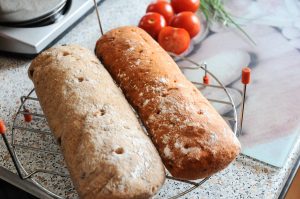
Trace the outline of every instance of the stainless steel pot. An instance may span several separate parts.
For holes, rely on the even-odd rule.
[[[19,27],[17,26],[40,26],[49,24],[50,22],[54,22],[62,13],[66,5],[68,0],[0,0],[0,24],[2,25]]]

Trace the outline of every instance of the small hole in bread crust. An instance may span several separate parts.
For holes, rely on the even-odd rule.
[[[157,110],[156,113],[159,114],[160,114],[161,110]]]
[[[34,70],[35,69],[31,69],[29,72],[30,78],[33,78]]]
[[[188,149],[190,146],[187,144],[185,144],[184,147],[186,149]]]
[[[57,140],[58,145],[61,146],[61,137],[58,137]]]
[[[202,109],[201,111],[200,109],[197,113],[200,115],[204,114],[203,113]]]
[[[175,90],[179,90],[179,88],[177,87],[170,87],[172,88],[168,88],[167,91]]]
[[[80,177],[82,178],[80,179],[85,179],[86,175],[86,174],[87,173],[83,172]]]
[[[83,77],[79,77],[78,80],[80,82],[81,82],[85,79]]]
[[[170,122],[170,126],[173,127],[176,125],[174,122]]]
[[[152,193],[154,193],[156,189],[157,188],[153,186],[151,189]]]
[[[142,49],[140,50],[139,51],[140,54],[143,53],[144,50]]]
[[[64,51],[63,53],[63,57],[64,56],[70,55],[70,53],[66,51]]]
[[[174,83],[177,83],[177,80],[174,80]]]
[[[123,154],[124,153],[124,149],[121,147],[120,147],[116,149],[115,152],[115,153],[119,154]]]
[[[100,110],[101,116],[105,115],[106,111],[103,109]]]
[[[97,111],[93,114],[95,117],[99,115],[101,116],[105,115],[106,112],[105,109],[101,109]]]

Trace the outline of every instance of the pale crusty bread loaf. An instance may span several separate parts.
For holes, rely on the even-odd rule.
[[[165,178],[164,167],[156,150],[151,141],[144,133],[134,113],[122,93],[117,87],[108,73],[93,53],[88,50],[75,45],[50,48],[34,59],[29,69],[29,75],[35,86],[35,90],[50,127],[61,147],[71,178],[80,198],[91,199],[110,199],[149,198],[155,194],[163,183]]]
[[[136,110],[148,131],[161,156],[166,167],[174,177],[185,179],[196,179],[206,177],[226,167],[238,154],[240,150],[240,144],[230,128],[223,119],[206,99],[193,84],[186,79],[174,61],[146,32],[136,27],[122,27],[113,30],[102,36],[97,42],[95,52],[120,87],[131,104]]]

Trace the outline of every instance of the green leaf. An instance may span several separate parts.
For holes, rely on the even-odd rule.
[[[229,13],[224,9],[224,5],[222,1],[223,0],[200,0],[200,9],[203,13],[205,16],[208,23],[212,22],[210,21],[214,21],[220,23],[221,23],[226,26],[231,25],[235,26],[238,30],[242,32],[254,45],[256,45],[255,41],[251,38],[249,34],[238,24],[234,21]]]

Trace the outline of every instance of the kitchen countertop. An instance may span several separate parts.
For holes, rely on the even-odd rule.
[[[273,167],[243,155],[240,155],[229,167],[212,177],[199,188],[184,196],[183,198],[264,198],[269,199],[278,197],[286,181],[289,174],[299,155],[300,149],[300,143],[298,139],[285,164],[282,168]],[[28,64],[30,59],[16,57],[0,54],[0,117],[6,122],[8,129],[8,137],[10,140],[10,133],[13,119],[20,103],[20,96],[25,95],[34,87],[27,75]],[[116,0],[113,1],[104,1],[100,6],[100,13],[103,25],[104,32],[111,29],[122,25],[137,24],[140,17],[143,15],[147,5],[152,0],[136,0],[132,1]],[[89,15],[62,38],[56,44],[63,44],[76,43],[93,50],[96,41],[100,34],[95,12]],[[8,153],[1,138],[0,145],[0,166],[14,172],[15,171]],[[156,198],[163,198],[171,193],[176,193],[176,191],[186,186],[179,183],[168,183]],[[42,177],[46,181],[54,181],[51,177],[46,175]],[[64,190],[58,190],[67,196],[73,196]],[[72,190],[72,185],[69,183],[65,189]],[[60,187],[60,184],[54,184],[53,187]],[[33,154],[27,156],[32,158]]]

